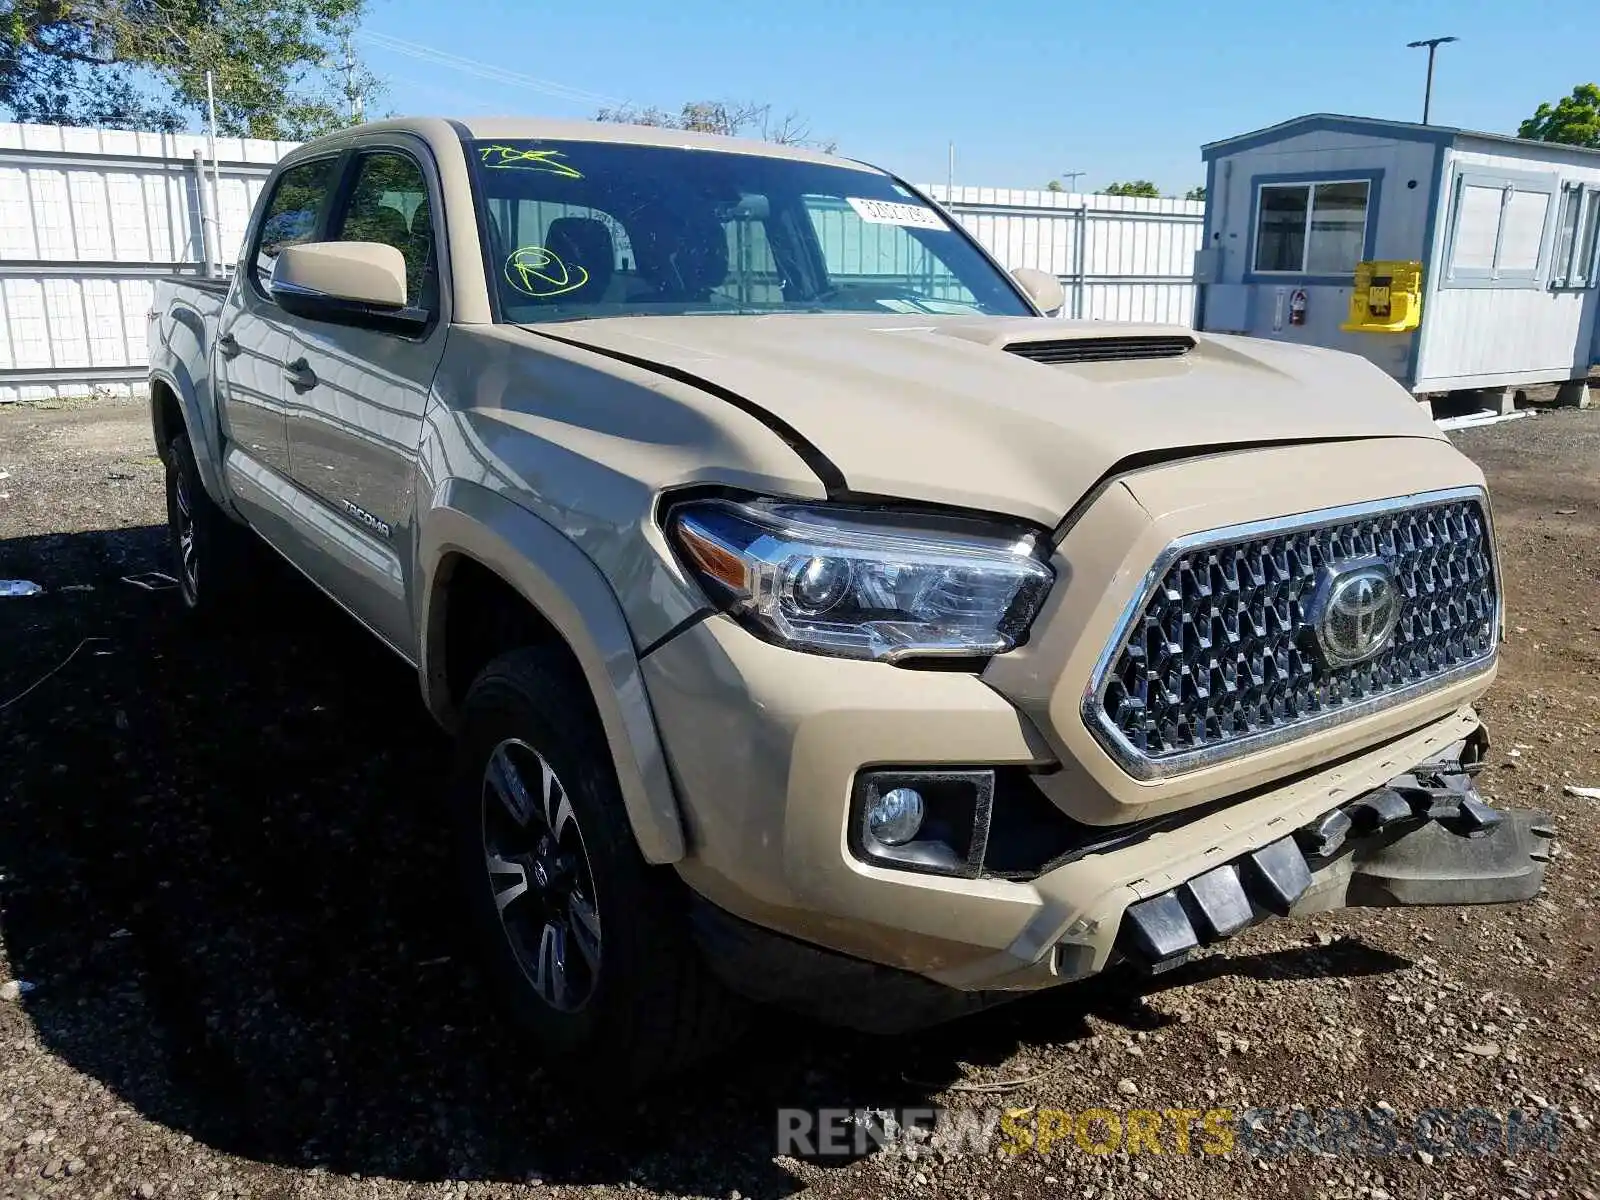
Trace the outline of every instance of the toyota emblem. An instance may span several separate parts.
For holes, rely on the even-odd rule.
[[[1381,559],[1366,559],[1325,569],[1314,594],[1307,619],[1323,656],[1330,666],[1348,666],[1367,661],[1386,649],[1400,619],[1401,593],[1392,568]]]

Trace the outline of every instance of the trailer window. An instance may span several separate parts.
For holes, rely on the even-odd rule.
[[[1330,275],[1350,275],[1361,260],[1366,239],[1367,218],[1371,185],[1366,179],[1262,185],[1259,189],[1255,237],[1254,270],[1259,273]]]
[[[1532,173],[1491,173],[1471,171],[1457,173],[1453,191],[1453,211],[1449,231],[1447,266],[1443,287],[1537,287],[1546,269],[1547,255],[1556,252],[1558,239],[1546,238],[1551,219],[1560,216],[1556,178]],[[1552,259],[1552,276],[1559,274],[1561,264]]]
[[[1498,269],[1518,273],[1533,273],[1537,270],[1550,197],[1544,193],[1513,190],[1507,199],[1502,220],[1501,245],[1495,261]]]
[[[1596,277],[1600,272],[1600,188],[1586,188],[1584,210],[1572,269],[1569,275],[1569,281],[1592,287],[1596,285]]]
[[[1469,185],[1463,188],[1459,206],[1452,264],[1455,271],[1472,270],[1492,271],[1498,238],[1504,189],[1500,187]]]
[[[1551,270],[1552,287],[1581,289],[1594,286],[1596,282],[1596,246],[1600,233],[1600,188],[1569,183],[1563,190]]]

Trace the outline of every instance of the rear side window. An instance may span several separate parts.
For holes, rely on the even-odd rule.
[[[264,215],[249,269],[256,284],[264,289],[270,281],[277,256],[285,248],[311,240],[315,234],[318,216],[332,187],[336,158],[325,158],[295,165],[281,174],[274,188]]]
[[[408,305],[433,311],[437,289],[433,267],[433,230],[427,186],[418,163],[407,155],[385,152],[364,154],[358,161],[355,183],[335,238],[341,241],[375,242],[392,246],[401,251],[406,267]]]

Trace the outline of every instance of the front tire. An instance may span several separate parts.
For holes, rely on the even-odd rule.
[[[581,676],[555,652],[524,648],[496,658],[472,685],[463,706],[453,812],[457,864],[473,929],[496,993],[554,1070],[579,1082],[636,1088],[670,1073],[729,1040],[738,1003],[709,975],[690,939],[684,886],[669,869],[646,864],[631,833],[611,759]]]

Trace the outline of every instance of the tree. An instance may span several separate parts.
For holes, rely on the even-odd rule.
[[[1135,180],[1137,181],[1113,183],[1101,191],[1102,195],[1151,198],[1159,198],[1161,194],[1156,184],[1147,180]]]
[[[1046,190],[1053,193],[1059,193],[1065,190],[1059,179],[1051,179],[1046,186]]]
[[[1207,198],[1207,188],[1203,185],[1192,187],[1186,192],[1184,199],[1190,201],[1199,201],[1204,202]]]
[[[206,70],[213,72],[219,131],[229,135],[298,139],[347,123],[350,108],[325,72],[332,65],[348,80],[354,78],[351,56],[334,57],[342,34],[345,45],[366,0],[0,0],[0,101],[19,121],[170,130],[187,127],[206,111]]]
[[[693,101],[684,103],[676,114],[653,106],[641,109],[631,105],[599,109],[595,120],[643,125],[733,136],[754,136],[773,143],[811,147],[831,153],[837,149],[836,139],[814,137],[807,122],[792,112],[780,118],[775,117],[771,104],[719,101]]]
[[[1592,148],[1600,148],[1600,86],[1589,83],[1576,86],[1570,95],[1562,98],[1553,106],[1548,103],[1540,103],[1533,116],[1521,123],[1518,133],[1520,137]]]

